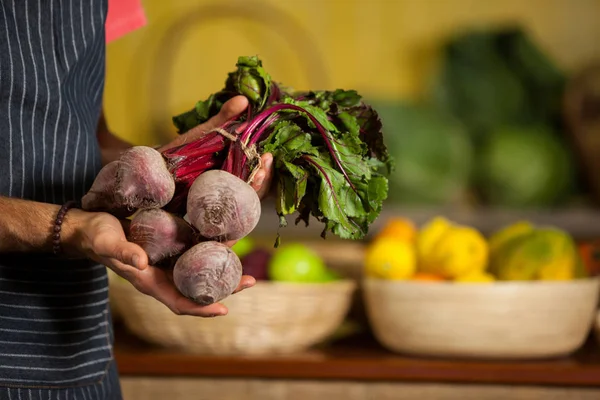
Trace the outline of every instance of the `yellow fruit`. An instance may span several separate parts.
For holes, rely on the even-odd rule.
[[[450,221],[443,217],[435,217],[422,227],[418,233],[416,239],[416,248],[419,261],[427,259],[427,257],[436,246],[437,242],[446,231],[451,228],[452,224]]]
[[[412,221],[402,218],[391,218],[385,225],[381,231],[377,234],[376,238],[390,237],[400,241],[413,242],[415,238],[416,234],[416,228]]]
[[[492,275],[484,271],[474,271],[472,272],[458,277],[453,281],[460,283],[491,283],[495,281],[495,277]]]
[[[413,245],[387,237],[374,240],[367,249],[365,256],[365,274],[368,276],[382,279],[399,280],[407,279],[414,275],[416,268],[416,257]]]
[[[547,265],[538,272],[538,279],[544,281],[566,281],[571,280],[575,278],[574,274],[573,261],[569,259],[564,260],[555,262]]]
[[[410,279],[414,281],[426,281],[435,282],[444,281],[447,280],[443,277],[439,275],[420,272],[416,272]]]
[[[489,239],[489,245],[490,255],[492,256],[500,251],[501,247],[511,240],[515,238],[531,232],[534,230],[534,226],[530,223],[526,221],[520,221],[504,227],[492,234]]]
[[[506,244],[493,260],[494,266],[498,279],[505,280],[569,280],[574,278],[578,260],[575,243],[571,237],[566,233],[556,229],[537,229],[532,232],[512,240]]]
[[[472,228],[464,226],[454,226],[444,232],[437,241],[435,246],[425,257],[423,261],[423,271],[442,275],[450,279],[475,271],[482,271],[486,269],[488,260],[488,243],[480,232]]]

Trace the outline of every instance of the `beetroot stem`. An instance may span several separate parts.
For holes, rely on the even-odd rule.
[[[277,104],[259,113],[246,128],[241,135],[241,140],[243,143],[247,143],[249,137],[256,128],[272,114],[282,110],[293,110],[305,113],[317,128],[317,129],[323,138],[328,149],[335,163],[342,173],[352,189],[356,192],[356,189],[343,166],[332,144],[335,140],[331,136],[330,132],[326,130],[312,114],[302,107],[291,104],[284,103],[280,104]]]

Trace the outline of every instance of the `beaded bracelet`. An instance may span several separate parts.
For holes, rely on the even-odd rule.
[[[57,255],[59,254],[61,249],[60,242],[60,236],[63,220],[67,212],[72,208],[77,207],[77,201],[69,201],[63,205],[58,212],[54,223],[52,239],[53,249],[54,254]]]

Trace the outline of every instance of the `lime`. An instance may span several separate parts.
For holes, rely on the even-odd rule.
[[[299,282],[320,282],[326,280],[328,275],[328,270],[322,258],[307,246],[301,243],[292,243],[282,246],[275,251],[269,263],[268,270],[270,279],[276,281]]]

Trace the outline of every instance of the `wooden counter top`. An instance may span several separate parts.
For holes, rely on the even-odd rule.
[[[116,338],[115,355],[121,376],[204,377],[301,379],[325,379],[344,380],[478,383],[574,386],[591,386],[600,387],[600,348],[592,339],[578,353],[566,358],[538,361],[498,361],[430,359],[398,355],[388,352],[376,343],[372,337],[365,335],[347,338],[299,355],[252,357],[222,357],[187,354],[157,348],[141,342],[117,326],[115,334]]]

